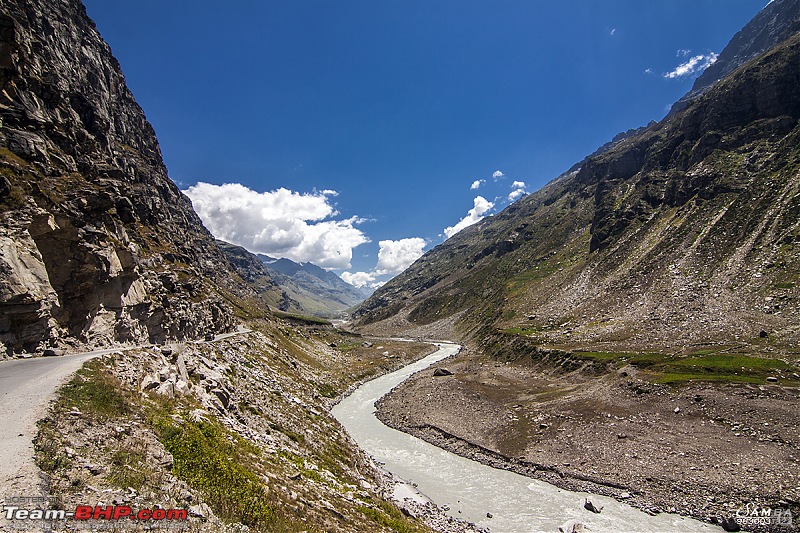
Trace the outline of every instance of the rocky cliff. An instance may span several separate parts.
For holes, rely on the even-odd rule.
[[[362,326],[378,331],[440,330],[460,337],[500,330],[519,333],[539,345],[620,347],[624,349],[665,349],[699,343],[739,343],[760,352],[793,350],[799,340],[798,287],[800,280],[800,217],[800,127],[800,36],[794,36],[731,74],[668,118],[616,143],[500,213],[466,229],[433,250],[375,293],[356,313]]]
[[[153,342],[201,335],[205,332],[224,330],[232,325],[231,301],[247,309],[245,301],[253,295],[231,272],[231,266],[193,210],[191,204],[168,177],[154,132],[126,86],[120,67],[78,0],[8,0],[0,4],[0,247],[0,352],[30,351],[64,344],[96,345],[112,342]]]

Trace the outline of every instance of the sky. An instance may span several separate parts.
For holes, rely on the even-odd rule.
[[[215,236],[258,253],[318,264],[356,285],[377,286],[402,271],[419,256],[471,224],[492,215],[549,182],[618,133],[660,119],[737,32],[768,2],[764,0],[576,0],[562,1],[516,0],[236,0],[223,3],[207,0],[84,0],[88,12],[121,65],[127,82],[156,131],[170,177],[189,197],[204,223]]]

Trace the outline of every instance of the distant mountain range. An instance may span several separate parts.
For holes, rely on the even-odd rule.
[[[311,263],[297,263],[286,258],[277,259],[261,254],[253,254],[241,247],[221,241],[216,242],[236,268],[239,275],[255,289],[266,303],[275,309],[285,312],[307,314],[323,317],[332,318],[343,316],[347,310],[359,304],[372,294],[371,290],[357,288],[347,283],[337,275]]]

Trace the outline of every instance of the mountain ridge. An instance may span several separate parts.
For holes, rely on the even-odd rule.
[[[795,319],[797,256],[795,246],[797,198],[791,195],[798,181],[795,174],[798,107],[797,35],[739,69],[668,118],[618,142],[507,209],[468,228],[439,245],[379,290],[354,313],[360,325],[368,330],[410,331],[439,322],[461,339],[486,326],[527,329],[542,342],[564,344],[632,341],[641,346],[668,322],[669,335],[650,346],[663,347],[680,340],[681,319],[669,310],[692,310],[685,315],[703,314],[701,319],[688,325],[688,338],[735,341],[743,335],[757,346],[760,331],[782,331],[781,345],[788,346],[796,340]],[[731,271],[729,276],[718,276],[691,257],[703,252],[709,261]],[[701,321],[726,308],[732,311],[709,335]],[[773,267],[748,274],[745,270],[759,253]],[[766,313],[752,299],[782,302],[779,309]],[[770,238],[758,241],[771,219]],[[749,213],[755,204],[766,220]],[[745,201],[745,194],[755,183],[754,196]],[[548,314],[561,330],[541,318]],[[729,224],[730,236],[719,227]],[[779,256],[771,250],[784,247]]]

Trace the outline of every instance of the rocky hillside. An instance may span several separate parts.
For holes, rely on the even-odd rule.
[[[500,213],[460,232],[428,253],[366,301],[355,314],[363,327],[377,331],[432,331],[467,338],[477,331],[483,339],[499,330],[523,336],[538,345],[625,347],[629,349],[666,349],[700,343],[718,343],[748,346],[760,352],[794,352],[800,340],[800,221],[800,35],[796,35],[733,72],[671,116],[615,144]]]
[[[45,473],[50,493],[66,510],[82,504],[103,505],[112,501],[138,509],[162,507],[188,510],[188,531],[240,531],[285,533],[307,531],[346,532],[429,532],[425,524],[447,532],[473,532],[477,529],[447,517],[432,505],[405,504],[405,514],[389,500],[395,484],[348,437],[327,410],[355,382],[401,366],[432,351],[430,344],[367,340],[329,327],[300,327],[274,320],[250,322],[254,330],[213,342],[172,343],[168,347],[128,350],[90,361],[59,393],[48,417],[41,422],[36,444],[38,463]],[[79,524],[67,521],[53,525],[55,530],[84,530],[99,523]],[[187,524],[164,522],[175,527]]]
[[[259,257],[240,246],[217,240],[218,245],[234,267],[238,275],[254,289],[262,301],[268,306],[281,311],[293,313],[307,313],[298,301],[292,298],[283,285],[278,283],[274,277]]]
[[[154,132],[127,87],[119,65],[78,0],[10,0],[0,3],[0,270],[0,353],[12,353],[66,345],[100,345],[112,342],[158,342],[229,329],[233,322],[233,301],[241,314],[259,314],[252,291],[235,276],[228,261],[192,209],[190,202],[168,177]]]

